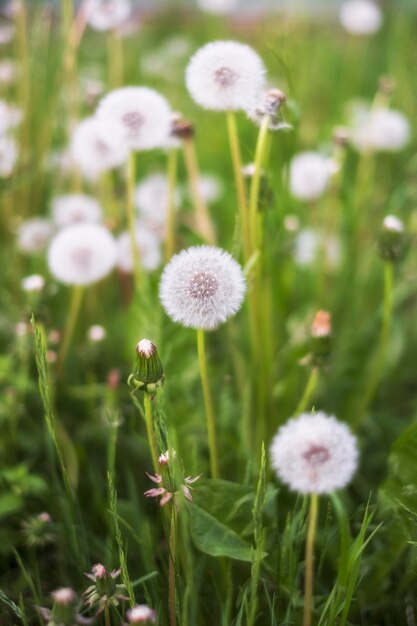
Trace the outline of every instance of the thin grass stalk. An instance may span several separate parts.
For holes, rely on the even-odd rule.
[[[310,501],[309,522],[308,524],[305,563],[305,577],[304,600],[303,622],[303,626],[311,626],[312,621],[313,603],[314,566],[314,545],[317,525],[318,511],[318,494],[311,494]]]
[[[107,39],[108,64],[109,78],[108,80],[110,89],[114,89],[122,85],[124,80],[124,66],[123,43],[119,34],[114,28],[108,32]]]
[[[247,626],[254,626],[256,619],[258,604],[258,588],[263,555],[264,544],[265,542],[263,524],[263,509],[265,504],[266,486],[266,457],[264,444],[261,445],[261,458],[260,471],[254,505],[252,513],[254,522],[254,540],[255,546],[253,550],[253,557],[251,571],[251,587],[249,605],[249,613]]]
[[[235,181],[241,228],[242,242],[245,262],[249,261],[251,254],[251,246],[249,230],[249,225],[247,203],[245,185],[242,170],[242,162],[239,143],[238,133],[235,115],[233,111],[228,111],[226,114],[228,135]]]
[[[135,175],[136,163],[135,152],[131,151],[128,159],[127,166],[127,221],[132,251],[133,265],[133,272],[135,292],[140,290],[143,281],[142,270],[139,251],[136,236],[136,220],[134,200],[135,184]]]
[[[14,18],[16,31],[16,52],[20,67],[19,78],[19,103],[22,110],[27,112],[29,102],[30,90],[29,53],[28,49],[29,45],[29,41],[27,29],[27,14],[25,0],[18,0],[17,7]],[[26,156],[26,152],[29,148],[29,115],[24,115],[22,122],[21,133],[21,138],[22,156],[24,161]]]
[[[214,245],[216,241],[215,233],[208,209],[204,198],[201,191],[199,167],[193,137],[183,140],[183,148],[185,164],[188,178],[190,192],[194,207],[195,213],[195,226],[198,233],[209,245]]]
[[[306,410],[314,393],[316,389],[319,378],[319,370],[317,367],[313,367],[311,371],[305,388],[302,396],[295,410],[294,414],[295,416],[300,414]]]
[[[176,564],[176,530],[177,524],[175,503],[172,503],[171,510],[170,532],[169,539],[169,565],[168,596],[169,614],[170,626],[176,626],[176,574],[175,570]]]
[[[220,477],[217,448],[217,442],[214,411],[212,399],[210,391],[207,367],[205,344],[205,333],[203,329],[197,329],[197,339],[198,355],[200,374],[203,392],[206,414],[210,456],[210,466],[212,478],[218,479]]]
[[[171,148],[168,153],[167,158],[168,197],[166,228],[165,261],[168,262],[175,252],[176,211],[176,192],[178,168],[178,157],[176,148]]]
[[[151,399],[149,394],[145,390],[144,395],[144,405],[145,419],[147,431],[148,440],[150,448],[154,472],[158,473],[159,469],[157,448],[153,424],[152,409]]]
[[[269,115],[265,115],[262,120],[258,135],[255,153],[254,172],[251,181],[249,201],[249,233],[251,244],[251,255],[260,245],[262,248],[262,235],[260,231],[259,208],[259,202],[260,186],[262,174],[262,169],[265,159],[268,147],[268,134],[270,119]]]
[[[71,300],[68,314],[65,326],[62,340],[59,351],[57,368],[58,374],[62,374],[66,359],[69,347],[79,315],[82,300],[84,292],[84,288],[80,285],[75,285],[72,289]]]

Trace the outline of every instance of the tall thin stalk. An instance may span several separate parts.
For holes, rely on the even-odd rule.
[[[175,214],[176,208],[175,204],[177,181],[178,160],[177,151],[174,147],[168,151],[167,162],[168,194],[168,202],[167,211],[166,230],[165,261],[168,262],[175,252]]]
[[[135,169],[136,163],[135,152],[131,150],[127,164],[127,186],[126,190],[127,212],[127,220],[133,259],[133,274],[135,287],[135,291],[139,289],[142,283],[142,271],[140,257],[136,235],[136,225],[134,200],[135,184]]]
[[[317,525],[318,511],[318,494],[311,494],[310,501],[309,521],[308,526],[306,546],[305,565],[305,578],[304,601],[303,622],[303,626],[311,626],[312,621],[313,601],[314,567],[314,545]]]
[[[219,467],[217,449],[217,441],[216,434],[215,419],[212,399],[210,391],[206,359],[205,340],[205,334],[203,329],[197,329],[197,335],[198,357],[201,381],[202,385],[206,413],[210,455],[210,462],[211,474],[213,478],[218,479],[219,477]]]
[[[195,226],[197,231],[208,244],[214,245],[216,241],[215,233],[208,209],[204,198],[201,191],[200,176],[198,162],[193,138],[189,137],[183,141],[183,147],[185,164],[189,183],[189,187],[195,211]]]
[[[249,222],[248,218],[246,193],[242,169],[242,162],[239,143],[238,133],[235,115],[233,111],[226,112],[227,126],[233,167],[239,212],[239,216],[241,225],[242,240],[245,262],[249,260],[251,250],[249,228]]]
[[[58,373],[62,373],[70,344],[75,328],[79,316],[84,290],[83,286],[79,285],[75,285],[72,289],[71,300],[68,314],[58,356],[58,363],[57,365]]]
[[[295,410],[294,415],[298,415],[305,411],[308,406],[317,386],[318,381],[319,377],[319,370],[317,367],[313,367],[310,373],[305,389],[301,398]]]
[[[145,391],[144,394],[144,402],[145,418],[148,438],[151,454],[153,465],[154,472],[158,473],[159,469],[157,448],[153,424],[152,409],[151,399],[149,393]]]
[[[262,169],[267,152],[268,142],[268,132],[270,120],[269,116],[265,115],[262,120],[258,135],[255,153],[254,171],[251,182],[249,201],[249,233],[251,245],[251,254],[262,244],[262,237],[260,231],[259,221],[258,217],[259,213],[259,201],[260,185],[262,174]]]
[[[176,556],[176,530],[177,524],[175,503],[173,503],[171,509],[170,533],[169,538],[169,564],[168,587],[168,596],[169,614],[170,626],[176,626],[176,595],[175,582],[176,576],[175,572]]]
[[[109,31],[107,38],[108,64],[109,79],[108,80],[110,89],[116,88],[123,84],[124,63],[123,62],[123,43],[121,38],[117,31],[113,29],[114,30]]]

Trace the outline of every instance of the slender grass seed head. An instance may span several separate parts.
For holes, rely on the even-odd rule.
[[[88,24],[94,29],[100,31],[105,31],[112,30],[121,26],[125,23],[130,14],[132,9],[130,0],[94,0],[88,14]]]
[[[204,246],[196,246],[184,250],[173,257],[164,270],[160,284],[160,299],[167,314],[175,321],[186,327],[210,330],[216,328],[239,310],[242,303],[246,289],[246,284],[242,269],[238,263],[225,251],[216,247]]]
[[[342,4],[339,13],[339,19],[342,26],[348,33],[355,35],[364,36],[373,34],[379,30],[383,21],[383,15],[381,10],[377,4],[370,0],[348,0]]]
[[[111,128],[114,140],[121,141],[130,148],[136,150],[148,150],[166,145],[171,131],[171,111],[168,103],[165,98],[156,91],[147,87],[124,87],[111,92],[101,100],[96,113],[97,119],[104,128]]]
[[[309,151],[300,153],[293,157],[290,163],[289,170],[289,184],[292,195],[300,200],[306,201],[313,200],[321,196],[327,188],[329,183],[331,172],[331,167],[327,158],[318,153]]]
[[[68,194],[70,195],[60,196],[55,198],[52,203],[52,218],[54,223],[58,229],[63,229],[78,223],[99,223],[102,219],[102,211],[98,202],[92,197],[82,194]]]
[[[53,238],[48,251],[48,265],[53,276],[62,283],[70,285],[89,285],[102,279],[110,273],[116,263],[116,244],[111,234],[105,227],[95,224],[82,223],[74,225],[62,230]]]
[[[261,59],[257,53],[247,45],[232,41],[217,41],[205,45],[197,51],[191,59],[186,70],[186,85],[191,96],[197,104],[207,109],[220,111],[247,110],[254,106],[265,83],[265,68]]]
[[[329,493],[346,486],[351,480],[357,468],[358,462],[358,452],[356,439],[347,425],[339,421],[333,416],[329,416],[322,411],[314,415],[304,413],[290,420],[279,429],[271,444],[270,455],[272,465],[279,479],[287,485],[291,490],[305,494],[314,493],[318,494]]]

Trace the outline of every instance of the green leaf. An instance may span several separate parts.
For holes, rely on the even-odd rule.
[[[19,512],[23,506],[23,502],[22,498],[15,494],[11,493],[6,493],[1,495],[0,496],[0,518]]]
[[[246,544],[240,536],[231,529],[220,522],[208,513],[195,504],[189,503],[188,508],[190,519],[190,529],[192,539],[195,545],[201,552],[214,556],[223,556],[238,560],[251,562],[252,558],[252,547]]]

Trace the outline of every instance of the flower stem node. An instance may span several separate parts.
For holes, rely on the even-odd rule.
[[[163,384],[164,378],[163,367],[159,357],[156,345],[148,339],[143,339],[136,345],[136,353],[137,355],[133,373],[128,377],[128,385],[132,388],[133,392],[140,390],[144,391],[152,395],[156,393],[157,388]]]
[[[393,215],[387,215],[384,219],[378,241],[378,250],[380,257],[386,261],[394,262],[399,260],[404,256],[405,250],[404,224],[399,218]]]

